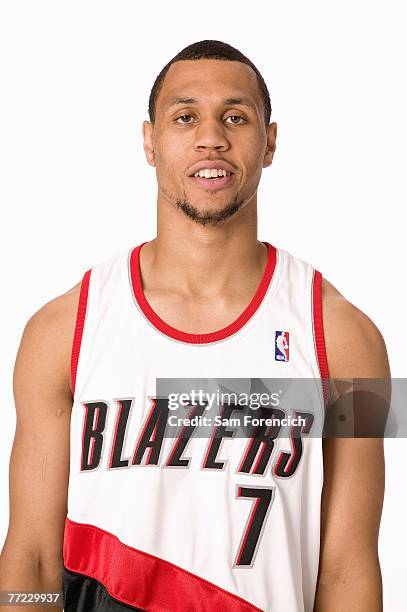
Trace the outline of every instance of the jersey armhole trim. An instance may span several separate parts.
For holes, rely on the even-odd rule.
[[[312,309],[313,313],[313,326],[314,342],[317,361],[321,378],[323,394],[325,406],[327,405],[329,397],[329,376],[323,323],[322,300],[322,275],[318,270],[314,270],[312,297],[313,301]]]
[[[77,312],[75,329],[72,347],[71,358],[71,380],[72,394],[74,397],[75,390],[77,371],[84,326],[86,316],[91,270],[87,270],[82,278]]]

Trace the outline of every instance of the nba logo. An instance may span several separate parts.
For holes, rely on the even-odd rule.
[[[275,331],[275,360],[279,361],[288,362],[289,360],[289,332],[283,331]]]

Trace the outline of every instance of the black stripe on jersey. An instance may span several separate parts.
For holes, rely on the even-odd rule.
[[[145,609],[131,606],[123,603],[117,600],[111,596],[103,585],[97,580],[88,576],[70,571],[64,567],[62,574],[62,588],[64,603],[64,612],[124,612],[130,610],[140,612],[146,612]]]

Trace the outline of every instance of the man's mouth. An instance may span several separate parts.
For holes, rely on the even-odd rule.
[[[227,170],[220,168],[202,168],[190,176],[190,177],[195,184],[208,190],[214,190],[221,189],[228,186],[233,181],[233,173]]]

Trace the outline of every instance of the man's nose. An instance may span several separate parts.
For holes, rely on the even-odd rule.
[[[211,149],[221,151],[226,151],[230,145],[225,132],[225,128],[222,123],[213,119],[208,120],[204,120],[200,122],[195,133],[195,140],[194,147],[197,151],[201,151]]]

